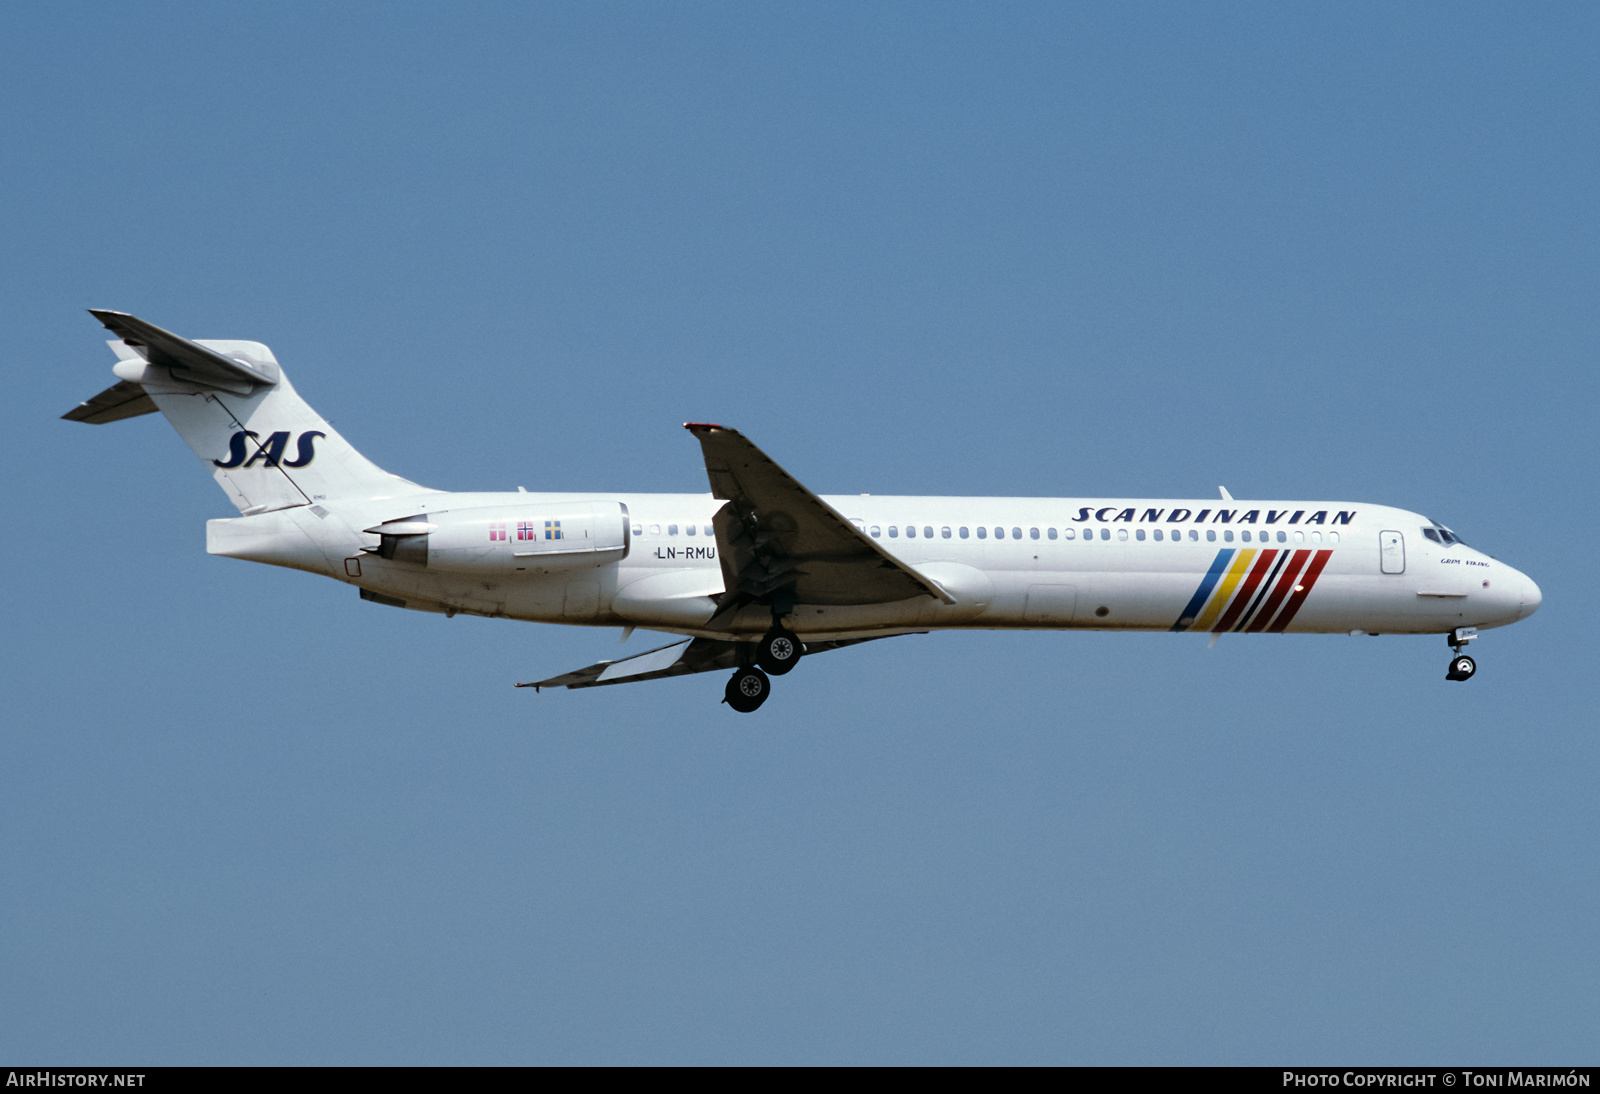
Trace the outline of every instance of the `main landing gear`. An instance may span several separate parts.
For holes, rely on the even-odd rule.
[[[749,667],[736,670],[725,689],[725,702],[734,710],[741,713],[750,713],[758,709],[770,694],[771,686],[769,676],[758,668]]]
[[[741,713],[750,713],[758,709],[770,694],[771,686],[770,675],[784,675],[793,669],[805,651],[802,643],[794,633],[775,622],[772,629],[750,648],[749,658],[755,663],[738,668],[727,683],[724,701],[734,710]]]
[[[1470,679],[1476,674],[1476,665],[1474,659],[1462,652],[1463,647],[1478,635],[1475,627],[1454,629],[1447,637],[1447,642],[1454,652],[1446,677],[1450,681],[1465,681]]]
[[[755,658],[757,664],[768,673],[774,675],[784,675],[794,668],[804,650],[797,636],[776,623],[771,630],[757,643]]]

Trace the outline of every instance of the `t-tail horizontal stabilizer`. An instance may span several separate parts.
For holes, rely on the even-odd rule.
[[[202,343],[186,339],[129,314],[105,310],[89,309],[92,315],[149,363],[171,369],[173,379],[249,396],[257,385],[269,386],[277,383],[280,377],[279,365],[266,347],[256,342],[207,340]]]
[[[88,424],[104,424],[155,412],[159,409],[140,384],[123,380],[89,399],[61,417],[66,420],[84,422]]]

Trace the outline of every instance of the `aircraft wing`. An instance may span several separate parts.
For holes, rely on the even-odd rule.
[[[824,605],[888,603],[926,594],[946,603],[956,602],[940,585],[890,556],[871,538],[799,482],[736,430],[703,423],[685,424],[701,443],[713,495],[727,502],[713,518],[725,588],[716,616],[793,587],[795,602]]]
[[[729,641],[695,638],[686,640],[620,660],[602,662],[571,672],[536,682],[514,685],[539,689],[546,687],[579,688],[660,679],[709,671],[733,669],[738,666],[738,644]],[[804,643],[806,655],[844,647],[886,636]]]

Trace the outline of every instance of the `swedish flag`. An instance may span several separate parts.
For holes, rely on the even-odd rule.
[[[545,520],[545,540],[558,540],[562,538],[561,523],[559,520]]]

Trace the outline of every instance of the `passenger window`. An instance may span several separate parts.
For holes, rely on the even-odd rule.
[[[1100,528],[1100,540],[1110,540],[1110,530],[1107,528]]]
[[[1063,535],[1065,539],[1070,540],[1074,539],[1076,536],[1076,531],[1072,528],[1067,528],[1063,530]]]
[[[1128,538],[1128,529],[1117,529],[1117,537],[1119,541],[1126,541]]]
[[[907,526],[906,533],[907,538],[916,538],[917,531],[915,526]]]
[[[634,524],[632,527],[632,535],[636,537],[642,536],[643,532],[642,526],[638,524]]]
[[[994,531],[996,539],[1005,539],[1005,533],[1003,527],[996,527]]]
[[[874,525],[869,528],[869,534],[874,538],[880,537],[881,531],[879,526]]]
[[[890,538],[898,538],[898,531],[897,526],[888,526],[888,534]]]
[[[652,524],[650,527],[650,535],[659,535],[661,531],[661,526],[658,524]]]
[[[1304,532],[1296,530],[1293,534],[1293,540],[1297,543],[1304,543]]]
[[[941,537],[945,539],[951,538],[952,534],[951,528],[948,526],[943,526],[941,529]]]
[[[1146,532],[1142,529],[1137,529],[1135,535],[1136,540],[1143,541],[1146,539]]]
[[[1052,527],[1047,530],[1047,538],[1051,540],[1056,540],[1058,537],[1058,533],[1056,528]]]
[[[1276,538],[1279,543],[1286,542],[1286,533],[1280,530],[1276,534]]]
[[[1199,535],[1198,531],[1194,529],[1190,529],[1188,533],[1189,539],[1192,541],[1196,541],[1199,539]]]
[[[1029,529],[1029,535],[1031,539],[1036,540],[1040,539],[1040,532],[1037,526]]]
[[[1251,542],[1252,538],[1252,533],[1248,530],[1241,531],[1241,538],[1243,542]]]
[[[1313,531],[1311,534],[1311,541],[1314,543],[1320,543],[1322,539],[1321,531]]]
[[[1163,532],[1160,528],[1153,530],[1153,539],[1158,542],[1163,541]]]
[[[1182,529],[1170,529],[1170,536],[1173,542],[1181,541],[1182,537]]]
[[[690,524],[685,526],[685,533],[689,536],[693,536],[697,534],[696,526]]]
[[[969,538],[969,529],[965,526],[959,526],[959,537],[963,539]]]
[[[988,531],[986,526],[977,526],[977,538],[981,540],[987,538]]]
[[[1331,531],[1328,534],[1328,539],[1331,544],[1335,544],[1339,543],[1339,533]]]
[[[1215,542],[1216,538],[1216,531],[1212,529],[1208,529],[1206,532],[1206,539],[1210,542]]]
[[[933,538],[933,528],[930,526],[924,526],[923,531],[924,538]],[[948,530],[946,530],[945,537],[948,538]]]
[[[1022,532],[1019,526],[1012,529],[1012,538],[1018,540],[1022,539]]]
[[[709,537],[714,535],[714,526],[711,524],[707,524],[703,526],[703,534]]]
[[[677,524],[669,524],[667,527],[667,532],[669,536],[676,536],[679,530]]]
[[[1234,533],[1230,530],[1224,530],[1223,537],[1225,542],[1233,542],[1234,538]]]

